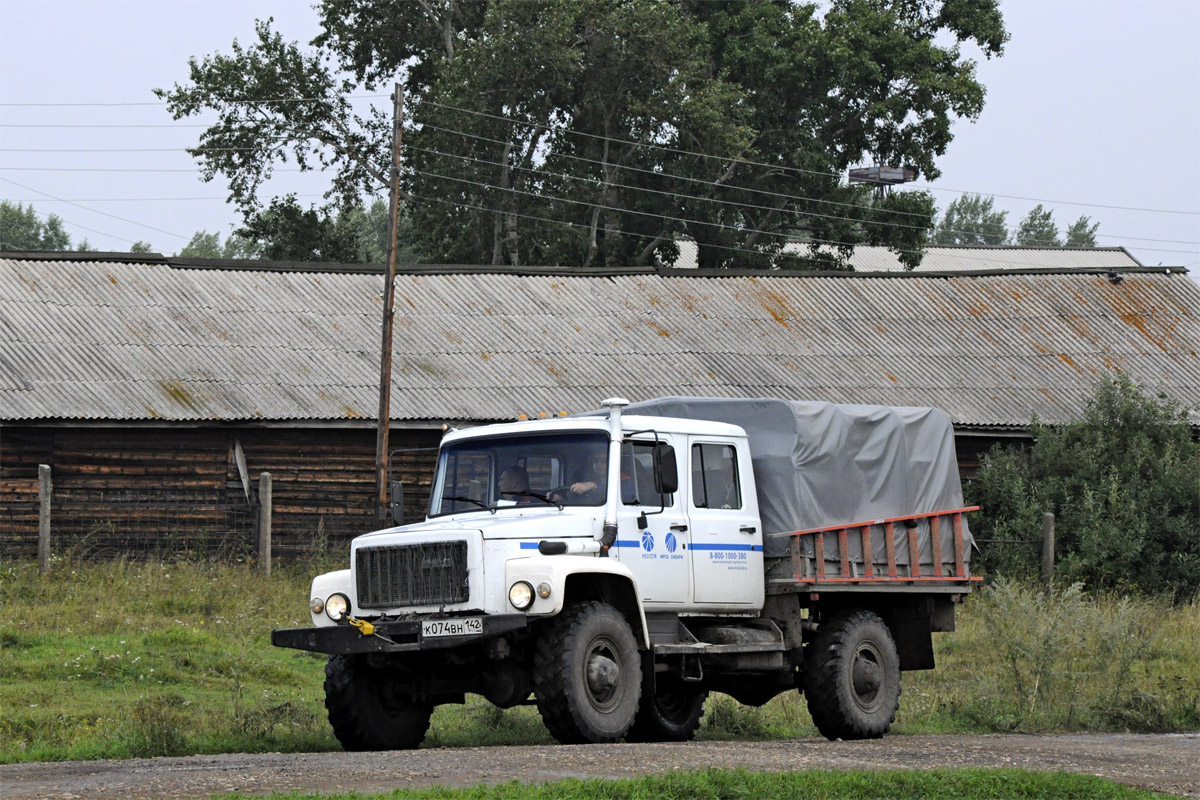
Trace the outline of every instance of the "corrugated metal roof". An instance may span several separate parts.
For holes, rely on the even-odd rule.
[[[401,420],[486,420],[591,409],[607,395],[639,400],[661,395],[768,396],[893,405],[933,405],[947,410],[959,426],[1026,426],[1033,415],[1051,424],[1079,416],[1099,376],[1122,374],[1193,409],[1200,405],[1200,286],[1179,271],[1137,267],[1110,278],[1102,273],[1023,273],[932,276],[652,273],[579,274],[433,270],[397,276],[392,416]],[[164,261],[132,262],[0,257],[0,420],[373,420],[376,414],[382,277],[369,274],[178,268]]]
[[[962,246],[928,245],[920,265],[913,272],[953,272],[999,270],[1063,269],[1120,269],[1141,266],[1139,262],[1122,247],[1088,248],[998,246]],[[855,248],[849,263],[853,270],[859,272],[906,272],[897,254],[883,247],[860,245]],[[672,266],[681,270],[697,267],[698,249],[695,242],[683,241],[677,243],[680,254]],[[784,253],[805,257],[809,253],[804,245],[792,243],[784,246]]]

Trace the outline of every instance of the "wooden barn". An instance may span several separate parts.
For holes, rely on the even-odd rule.
[[[591,409],[613,394],[636,400],[662,395],[767,396],[944,408],[954,420],[964,466],[997,439],[1023,435],[1033,416],[1051,424],[1079,417],[1099,377],[1123,375],[1190,408],[1200,407],[1200,286],[1178,268],[1143,267],[1121,250],[936,248],[934,263],[959,266],[910,273],[891,270],[882,251],[862,247],[857,259],[877,272],[701,272],[693,269],[522,270],[475,267],[410,267],[397,277],[392,404],[393,473],[411,488],[427,487],[435,448],[444,427]],[[250,554],[258,475],[271,472],[276,556],[293,557],[379,526],[372,498],[383,274],[375,267],[285,263],[196,261],[153,254],[0,253],[0,558],[32,555],[36,546],[38,464],[52,467],[55,548],[70,551]]]

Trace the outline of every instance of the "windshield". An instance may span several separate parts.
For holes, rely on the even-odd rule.
[[[457,441],[442,448],[431,495],[430,516],[517,506],[597,506],[605,504],[608,467],[608,440],[605,432],[564,432],[502,436]]]

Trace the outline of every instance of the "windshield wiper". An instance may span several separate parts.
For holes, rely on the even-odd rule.
[[[459,496],[442,497],[443,502],[448,501],[468,502],[484,509],[491,510],[490,506],[480,501],[470,497]]]
[[[504,493],[519,496],[524,496],[533,497],[549,504],[555,505],[560,511],[564,509],[564,504],[557,501],[551,500],[548,496],[530,491],[519,491],[517,492],[510,492]]]

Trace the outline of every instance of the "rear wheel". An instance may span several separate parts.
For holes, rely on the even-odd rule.
[[[347,751],[395,750],[416,748],[422,741],[428,728],[433,708],[431,704],[414,702],[396,689],[396,685],[385,670],[370,668],[364,656],[340,655],[330,657],[325,670],[325,704],[335,736]]]
[[[624,617],[611,606],[598,602],[589,602],[569,606],[554,619],[547,621],[535,648],[533,678],[538,709],[548,730],[561,743],[607,743],[619,741],[629,729],[637,712],[641,686],[641,659],[634,636]]]
[[[658,675],[652,692],[649,687],[644,687],[639,709],[633,725],[626,736],[626,740],[632,742],[682,742],[691,740],[699,726],[708,692],[675,676]]]
[[[879,616],[869,611],[857,610],[837,615],[821,625],[813,642],[807,647],[804,669],[804,689],[810,714],[819,731],[830,740],[880,738],[887,732],[899,707],[900,681],[899,660],[894,641],[887,626]]]

